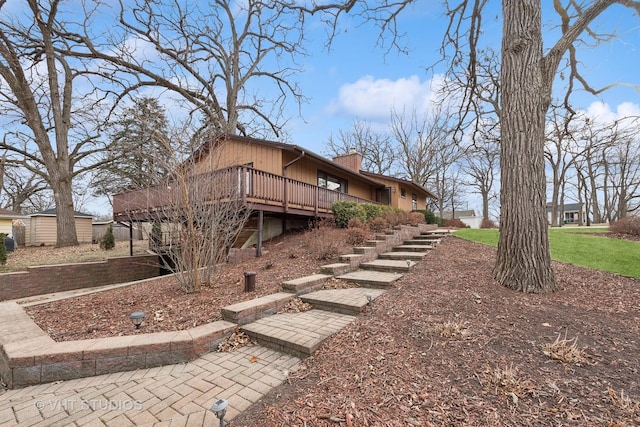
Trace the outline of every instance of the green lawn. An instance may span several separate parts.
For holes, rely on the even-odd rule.
[[[551,256],[554,260],[573,264],[590,268],[619,274],[627,277],[640,278],[640,243],[584,234],[603,232],[607,230],[602,228],[587,229],[567,228],[549,229],[549,236]],[[493,246],[497,246],[498,238],[498,231],[494,229],[463,229],[454,233],[455,236],[468,240],[474,241]]]

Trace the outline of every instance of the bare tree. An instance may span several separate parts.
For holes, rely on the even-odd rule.
[[[549,113],[547,134],[544,155],[552,171],[551,184],[552,189],[550,206],[551,212],[551,226],[558,226],[563,224],[559,222],[559,218],[563,216],[563,208],[565,201],[565,190],[568,178],[567,174],[571,171],[577,158],[582,155],[577,145],[575,137],[577,130],[574,122],[575,114],[566,110],[562,111],[562,107],[556,106],[552,106]]]
[[[170,155],[157,159],[158,163],[162,162],[169,173],[158,184],[148,187],[144,186],[132,194],[138,204],[141,198],[149,204],[148,213],[154,224],[149,236],[152,248],[160,254],[166,269],[175,273],[181,289],[186,292],[194,292],[210,283],[215,276],[217,263],[224,262],[228,249],[232,246],[251,213],[251,207],[243,203],[243,195],[247,190],[246,178],[237,167],[217,170],[213,159],[207,167],[210,172],[197,173],[198,155],[191,155],[185,158],[181,146],[191,147],[194,130],[186,125],[184,129],[173,130],[169,135],[157,131],[153,136],[154,140],[162,142]],[[137,220],[134,213],[130,221]],[[211,141],[212,146],[220,145]],[[168,237],[163,239],[162,232]]]
[[[605,159],[605,165],[608,188],[611,188],[610,198],[607,204],[609,208],[607,215],[610,222],[627,216],[629,211],[638,207],[633,206],[633,201],[640,198],[640,155],[640,139],[638,135],[640,121],[638,117],[630,117],[625,120],[615,122],[612,129],[612,147]]]
[[[0,21],[0,110],[8,121],[0,147],[17,156],[6,162],[25,168],[45,181],[52,190],[57,212],[57,246],[68,246],[77,244],[74,214],[73,180],[95,167],[101,161],[95,158],[105,147],[95,130],[96,102],[99,98],[91,81],[101,76],[85,62],[72,59],[66,54],[72,42],[60,36],[68,24],[60,16],[68,16],[59,0],[44,2],[29,0],[19,17],[4,13]],[[0,4],[0,11],[6,5],[3,0]]]
[[[390,174],[394,168],[397,158],[396,149],[389,134],[385,132],[378,132],[373,130],[370,122],[359,119],[355,119],[352,129],[346,130],[340,130],[336,138],[331,135],[326,144],[327,150],[327,154],[331,156],[337,156],[347,154],[350,150],[354,150],[361,154],[363,163],[362,167],[366,171],[378,174]]]
[[[400,151],[398,162],[399,168],[411,181],[423,186],[427,186],[439,170],[446,170],[455,159],[459,150],[457,146],[453,141],[449,120],[450,116],[445,112],[442,106],[435,106],[431,114],[421,114],[414,109],[409,115],[395,111],[391,112],[391,132]]]
[[[292,77],[298,70],[295,64],[297,55],[303,54],[301,25],[296,12],[276,2],[215,0],[205,2],[174,0],[135,0],[131,2],[120,2],[119,22],[109,38],[91,37],[85,33],[67,34],[69,38],[81,41],[83,49],[74,50],[75,56],[103,59],[102,72],[110,74],[118,74],[127,81],[116,95],[120,99],[145,87],[158,87],[169,90],[193,113],[202,116],[203,130],[211,135],[226,134],[237,134],[257,136],[279,135],[286,120],[283,115],[284,102],[291,97],[299,103],[304,99]],[[292,65],[283,65],[287,59]]]
[[[482,200],[482,217],[487,221],[490,217],[490,205],[493,200],[497,198],[497,193],[494,187],[498,171],[500,150],[499,143],[499,136],[490,134],[491,126],[483,126],[483,131],[476,133],[476,141],[464,150],[464,169],[469,178],[465,184],[472,188],[474,193],[479,194]]]

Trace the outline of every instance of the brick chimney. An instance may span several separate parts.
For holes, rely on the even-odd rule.
[[[362,155],[354,150],[350,150],[348,154],[343,155],[334,157],[333,161],[344,167],[345,167],[359,173],[362,167]]]

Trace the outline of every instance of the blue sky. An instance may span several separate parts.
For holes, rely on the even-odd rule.
[[[426,69],[440,59],[438,51],[447,22],[441,2],[432,0],[418,0],[399,16],[399,31],[406,34],[402,40],[408,51],[407,55],[376,45],[380,32],[371,24],[362,24],[355,18],[343,16],[338,33],[329,51],[326,46],[326,29],[319,24],[317,19],[310,19],[306,34],[308,55],[298,60],[304,71],[296,76],[303,93],[309,100],[301,106],[302,118],[298,116],[298,106],[289,98],[287,112],[290,120],[286,128],[287,141],[304,147],[321,154],[325,154],[324,145],[330,135],[349,129],[356,118],[369,120],[382,127],[388,122],[391,109],[410,111],[414,108],[423,109],[432,95],[432,79],[441,77]],[[595,88],[615,82],[622,82],[639,84],[638,71],[640,67],[640,19],[625,8],[616,5],[599,17],[592,29],[599,32],[610,32],[615,29],[621,37],[591,49],[579,45],[579,59],[583,61],[584,75]],[[614,88],[598,96],[577,92],[573,98],[574,107],[590,111],[594,115],[611,119],[623,114],[640,114],[640,95],[636,89],[627,86]],[[487,36],[492,42],[493,48],[499,51],[501,27],[499,16],[500,1],[490,0],[483,22]],[[550,2],[545,0],[543,20],[548,29],[545,39],[545,47],[549,47],[558,34],[550,27],[558,22]],[[89,212],[108,214],[111,208],[104,200],[92,200],[82,207]],[[19,11],[23,6],[20,0],[12,0],[2,9],[5,13]]]
[[[400,30],[407,33],[404,39],[409,49],[409,55],[387,52],[376,45],[378,30],[367,24],[357,26],[351,21],[342,24],[347,31],[339,33],[329,53],[323,46],[325,41],[323,30],[314,30],[308,50],[313,53],[304,61],[305,71],[299,79],[303,91],[310,101],[302,107],[303,119],[293,119],[289,127],[292,142],[320,153],[324,151],[323,144],[331,134],[350,127],[356,117],[380,123],[386,123],[392,105],[409,109],[424,102],[430,95],[432,73],[427,71],[427,67],[439,59],[439,49],[447,18],[442,15],[443,7],[437,2],[423,0],[414,5],[400,20]],[[640,19],[625,8],[616,6],[601,16],[592,28],[601,32],[616,30],[623,37],[594,48],[579,47],[579,57],[583,62],[584,74],[595,88],[618,82],[640,84],[637,73],[640,66]],[[620,104],[627,101],[640,106],[640,94],[633,88],[625,86],[611,89],[596,97],[578,90],[573,98],[575,108],[587,109],[594,103],[600,103],[594,111],[615,112]],[[494,49],[499,49],[501,24],[494,9],[485,22],[488,26],[487,34],[495,37]],[[548,24],[557,23],[555,13],[548,6],[543,20]],[[545,47],[555,40],[550,29],[545,38]],[[542,2],[549,6],[551,2]]]

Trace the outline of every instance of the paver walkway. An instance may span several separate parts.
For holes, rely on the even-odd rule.
[[[191,362],[187,363],[39,385],[13,390],[0,390],[0,426],[199,426],[216,426],[218,421],[210,410],[213,403],[222,397],[230,403],[224,420],[228,421],[257,401],[272,388],[282,383],[299,365],[301,359],[269,348],[254,345],[242,348],[230,353],[208,353]],[[243,329],[266,344],[303,356],[311,354],[323,340],[354,320],[352,314],[356,314],[385,291],[376,289],[351,288],[319,291],[306,294],[303,298],[320,308],[302,313],[273,315],[245,325]],[[395,259],[402,257],[402,261],[377,261],[368,263],[373,270],[361,270],[336,276],[336,278],[355,281],[365,286],[386,288],[403,274],[378,270],[410,270],[414,263],[406,260],[421,258],[420,253],[430,249],[430,245],[398,245],[388,258]],[[55,295],[54,298],[63,298],[69,295]]]
[[[225,422],[246,409],[272,388],[282,383],[289,373],[297,369],[299,362],[298,358],[259,346],[248,346],[229,353],[210,353],[188,363],[40,385],[0,392],[0,426],[141,426],[218,426],[218,421],[210,410],[213,403],[220,397],[229,401]]]

